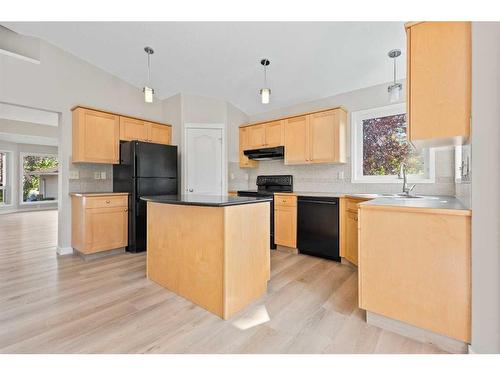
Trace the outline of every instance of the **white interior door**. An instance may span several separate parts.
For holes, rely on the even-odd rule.
[[[186,129],[186,144],[185,156],[186,162],[186,183],[185,185],[187,194],[222,195],[223,190],[223,129],[216,128],[191,127]]]

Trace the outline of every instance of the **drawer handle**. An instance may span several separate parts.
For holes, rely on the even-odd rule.
[[[109,204],[110,202],[110,200],[106,200],[106,204]]]

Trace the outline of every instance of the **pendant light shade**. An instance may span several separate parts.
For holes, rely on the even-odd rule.
[[[151,55],[154,54],[154,50],[150,47],[145,47],[144,50],[146,52],[147,56],[148,79],[148,84],[144,86],[143,90],[145,103],[153,103],[154,89],[150,87],[151,83]]]
[[[263,104],[267,104],[270,102],[271,90],[271,89],[267,87],[267,66],[271,65],[270,64],[270,61],[266,58],[265,58],[260,61],[261,64],[264,68],[264,86],[265,87],[260,90],[261,102]]]
[[[392,103],[397,102],[401,99],[402,85],[401,83],[397,83],[396,80],[396,58],[400,56],[401,55],[401,51],[399,49],[395,49],[388,52],[388,56],[392,59],[393,59],[393,84],[389,85],[388,87],[389,101]]]
[[[261,100],[262,104],[268,104],[270,101],[271,89],[267,88],[264,88],[260,90]]]
[[[153,99],[154,89],[151,88],[147,86],[146,85],[143,89],[144,95],[144,101],[147,103],[153,103]]]

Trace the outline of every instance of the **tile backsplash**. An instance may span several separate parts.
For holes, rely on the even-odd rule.
[[[401,183],[384,184],[380,183],[352,183],[350,161],[344,164],[297,165],[293,166],[284,165],[283,160],[261,161],[258,167],[253,169],[240,169],[238,163],[233,162],[229,163],[229,190],[256,189],[256,176],[261,175],[290,174],[294,176],[294,190],[299,191],[351,193],[396,193],[401,191]],[[437,149],[435,155],[435,183],[427,183],[417,184],[414,190],[416,194],[439,195],[455,195],[454,149]]]
[[[111,192],[113,189],[113,165],[101,164],[81,163],[83,164],[71,164],[70,171],[77,171],[79,175],[79,179],[69,179],[69,192]],[[101,174],[101,172],[105,172],[105,179],[95,179],[95,173]]]

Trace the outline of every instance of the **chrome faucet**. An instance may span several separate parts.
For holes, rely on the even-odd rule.
[[[415,184],[414,184],[409,187],[408,188],[407,179],[406,168],[406,164],[402,162],[401,164],[400,162],[400,169],[398,177],[399,179],[403,179],[403,184],[401,196],[411,196],[411,191],[415,188]]]

